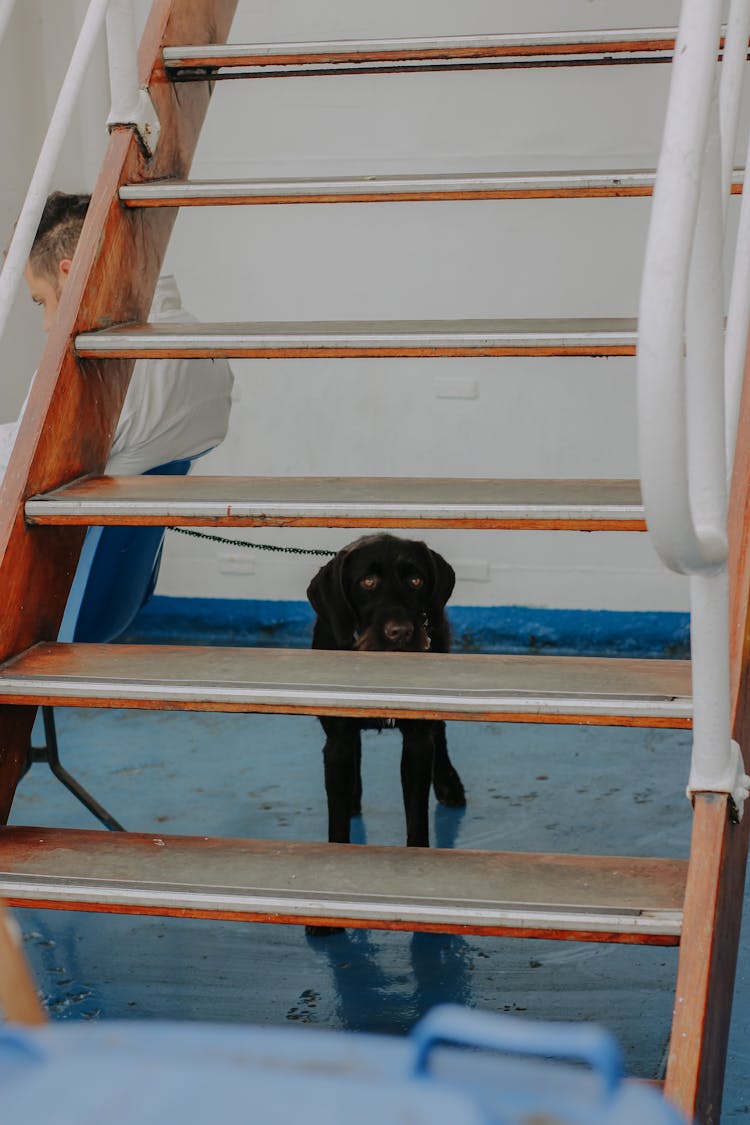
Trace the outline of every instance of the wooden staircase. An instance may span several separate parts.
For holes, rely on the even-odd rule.
[[[263,711],[686,728],[691,724],[690,670],[688,662],[450,655],[427,655],[63,644],[55,641],[85,528],[92,525],[377,527],[645,531],[637,481],[444,480],[101,477],[134,360],[145,356],[312,357],[634,355],[638,325],[626,320],[271,323],[148,326],[146,317],[178,206],[583,197],[649,194],[653,172],[359,178],[195,183],[186,178],[210,96],[210,78],[622,63],[632,61],[670,62],[673,30],[403,41],[225,46],[237,0],[154,0],[138,63],[162,124],[156,156],[147,159],[130,129],[114,130],[54,328],[51,333],[0,498],[0,582],[6,606],[0,627],[0,815],[6,821],[23,768],[35,710],[40,704],[256,712]],[[703,1122],[718,1122],[741,908],[748,818],[735,825],[725,795],[696,796],[691,861],[417,850],[3,827],[0,831],[0,894],[14,905],[113,912],[474,933],[681,946],[666,1093]],[[736,738],[750,746],[746,648],[750,579],[747,544],[750,441],[738,455],[732,502],[733,673]],[[750,399],[746,396],[741,435],[750,434]]]

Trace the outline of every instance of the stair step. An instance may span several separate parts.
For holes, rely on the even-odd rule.
[[[26,501],[26,519],[30,524],[150,524],[162,526],[231,526],[466,527],[483,529],[646,530],[638,480],[534,480],[355,478],[246,478],[202,476],[174,477],[141,476],[116,478],[104,477],[80,481]]]
[[[507,853],[171,836],[56,829],[0,827],[0,894],[11,906],[89,910],[98,908],[109,913],[175,915],[219,919],[322,924],[334,922],[363,927],[568,938],[670,945],[679,941],[687,863],[681,860]]]
[[[221,356],[229,358],[292,358],[486,356],[596,356],[635,355],[638,322],[634,319],[562,319],[548,320],[490,320],[325,322],[189,323],[130,324],[103,331],[83,333],[76,338],[75,347],[79,357],[115,357],[144,358]]]
[[[494,173],[347,177],[302,179],[284,178],[269,180],[157,181],[122,186],[119,198],[129,207],[154,207],[316,203],[499,199],[631,197],[652,195],[655,171],[628,170],[607,172],[588,171],[580,172],[501,174]],[[733,175],[732,192],[738,195],[742,190],[743,172],[737,170]]]
[[[673,54],[676,29],[663,28],[596,30],[525,34],[499,34],[370,40],[335,40],[325,41],[166,47],[163,52],[164,64],[173,80],[201,79],[209,69],[212,79],[226,77],[267,77],[514,67],[669,62]]]
[[[7,703],[254,712],[357,715],[371,717],[469,719],[485,721],[576,722],[591,724],[685,728],[691,725],[690,666],[688,661],[427,653],[326,651],[188,646],[41,643],[0,665],[0,699]]]

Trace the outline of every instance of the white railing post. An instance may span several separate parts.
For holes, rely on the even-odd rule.
[[[750,785],[738,746],[731,740],[730,713],[727,500],[727,435],[732,422],[725,420],[725,364],[727,353],[723,327],[724,228],[750,19],[750,0],[733,0],[725,48],[719,108],[716,65],[720,34],[721,0],[684,0],[674,57],[672,78],[646,251],[639,316],[638,367],[639,439],[643,496],[649,530],[659,556],[672,570],[691,575],[691,630],[693,681],[693,754],[687,792],[712,791],[730,794],[740,816]],[[746,338],[750,297],[743,295],[736,318]]]
[[[750,182],[747,189],[743,187],[726,325],[724,366],[726,472],[728,481],[732,476],[748,342],[748,333],[750,326]],[[749,134],[745,166],[745,176],[750,180],[750,138]]]
[[[119,126],[132,126],[136,128],[140,139],[149,154],[153,154],[157,146],[159,133],[159,120],[147,90],[140,86],[137,65],[137,47],[133,0],[110,0],[106,20],[107,42],[112,103],[111,110],[107,123],[110,129]]]
[[[732,276],[726,326],[724,372],[725,396],[725,436],[727,480],[731,479],[732,474],[750,324],[750,184],[743,190],[732,270]],[[722,107],[722,171],[724,179],[724,202],[726,207],[729,196],[729,185],[726,180],[727,175],[731,176],[731,166],[736,137],[742,81],[747,68],[748,37],[750,33],[750,0],[732,0],[725,46],[721,89]],[[750,135],[745,160],[745,179],[750,167]]]
[[[689,272],[685,316],[685,380],[689,502],[696,535],[701,542],[720,536],[724,544],[722,566],[726,561],[728,550],[726,535],[727,511],[727,485],[725,465],[724,389],[723,384],[724,339],[723,212],[722,208],[721,155],[718,105],[715,86],[710,105],[708,134],[703,156],[703,169]]]
[[[724,202],[720,116],[715,87],[709,114],[709,125],[689,275],[686,311],[686,343],[685,370],[687,405],[687,438],[690,508],[698,538],[705,537],[726,526],[728,494],[725,458],[723,280]],[[693,739],[688,794],[710,790],[730,793],[740,814],[748,791],[739,747],[732,741],[730,718],[729,613],[729,583],[726,565],[717,573],[707,568],[690,576],[693,701]]]
[[[691,660],[694,699],[693,722],[693,745],[687,790],[689,795],[703,791],[716,791],[730,793],[740,816],[748,793],[748,783],[739,746],[731,737],[730,715],[729,618],[729,579],[726,571],[718,575],[693,575],[690,580],[691,606]]]

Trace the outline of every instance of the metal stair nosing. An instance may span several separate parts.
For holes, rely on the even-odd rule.
[[[323,178],[280,178],[276,179],[167,181],[125,185],[120,190],[120,200],[128,207],[182,207],[247,205],[449,201],[538,199],[648,197],[652,195],[656,172],[638,170],[592,171],[513,174],[481,173],[383,176],[375,175]],[[732,194],[741,194],[744,175],[740,168],[733,172]]]
[[[317,526],[507,529],[553,529],[599,531],[643,531],[646,527],[638,482],[631,480],[593,481],[499,480],[443,478],[294,478],[172,477],[142,476],[134,478],[90,478],[25,501],[26,520],[31,525],[110,525],[143,524],[178,527]]]
[[[304,924],[337,924],[346,926],[669,945],[679,943],[686,860],[509,853],[170,836],[25,827],[0,828],[0,895],[12,906]]]
[[[636,349],[637,323],[633,318],[579,319],[559,320],[343,321],[175,324],[170,323],[125,325],[106,330],[79,334],[74,342],[77,355],[82,358],[143,358],[223,356],[229,358],[302,358],[484,356],[633,356]]]
[[[0,665],[0,701],[10,704],[51,705],[342,715],[403,718],[434,718],[491,722],[578,723],[615,726],[627,725],[682,729],[692,725],[689,661],[616,659],[569,657],[309,650],[125,644],[40,643]]]
[[[164,65],[173,82],[231,77],[327,76],[339,74],[404,72],[456,69],[589,65],[670,62],[673,56],[676,31],[672,28],[651,28],[523,34],[477,35],[458,37],[407,38],[374,40],[334,40],[315,42],[243,44],[227,44],[223,49],[199,48],[187,46],[166,48],[163,53]]]

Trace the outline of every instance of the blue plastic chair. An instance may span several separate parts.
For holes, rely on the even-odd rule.
[[[154,593],[161,560],[165,528],[150,526],[102,526],[90,528],[86,535],[58,636],[60,642],[108,643],[122,635]],[[30,747],[28,766],[37,762],[46,762],[54,774],[85,807],[110,830],[123,831],[123,826],[81,786],[60,763],[53,707],[40,707],[46,745]],[[148,471],[145,475],[186,475],[192,466],[192,460],[176,460]]]

